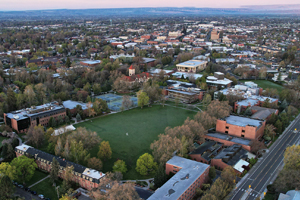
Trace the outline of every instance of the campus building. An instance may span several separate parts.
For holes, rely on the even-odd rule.
[[[195,73],[198,70],[203,70],[205,69],[207,65],[207,61],[191,60],[189,61],[185,61],[187,62],[180,63],[176,65],[178,71],[183,72],[191,72]]]
[[[274,104],[277,105],[278,103],[278,99],[269,97],[253,95],[243,100],[236,102],[235,101],[234,108],[234,112],[241,113],[239,112],[245,111],[248,107],[255,106],[262,106],[267,100],[270,104]]]
[[[139,74],[135,74],[135,68],[131,65],[129,68],[129,76],[124,76],[123,80],[128,81],[132,83],[136,82],[141,83],[148,81],[152,76],[148,72],[144,72]]]
[[[60,116],[63,118],[66,116],[66,110],[64,106],[58,105],[58,102],[50,102],[52,103],[48,103],[38,106],[33,106],[30,108],[14,111],[10,113],[4,113],[4,118],[5,124],[15,130],[19,133],[23,133],[27,131],[30,126],[36,126],[40,124],[43,126],[48,126],[49,119],[52,117],[56,119]]]
[[[168,174],[171,172],[176,174],[170,179],[161,187],[156,190],[154,194],[149,197],[148,200],[162,200],[166,199],[171,200],[169,199],[176,200],[189,200],[194,197],[196,188],[201,188],[202,184],[208,180],[208,176],[210,167],[209,165],[184,158],[177,156],[172,157],[166,164],[166,173]]]
[[[102,62],[99,60],[88,60],[84,61],[80,61],[80,65],[90,67],[94,67],[100,64]]]
[[[16,147],[15,148],[16,156],[18,157],[24,155],[31,158],[34,158],[37,164],[39,169],[46,170],[44,171],[50,172],[51,168],[51,164],[54,157],[58,162],[60,167],[59,168],[59,172],[58,176],[63,179],[65,175],[64,171],[65,171],[67,167],[73,166],[74,168],[72,174],[73,172],[72,181],[73,181],[77,183],[82,187],[87,189],[90,190],[94,188],[97,188],[103,177],[105,177],[105,174],[101,172],[97,171],[93,169],[87,168],[81,165],[68,161],[64,159],[47,153],[24,144],[21,145]]]
[[[223,133],[234,136],[238,137],[245,138],[252,140],[256,140],[262,137],[264,133],[264,130],[266,121],[248,118],[249,117],[243,117],[231,115],[223,119],[218,119],[217,121],[216,128],[216,132]]]
[[[224,73],[218,72],[214,72],[214,76],[208,76],[206,79],[207,86],[211,89],[220,89],[229,88],[231,85],[232,81],[226,78],[225,79]]]
[[[233,145],[223,149],[213,158],[211,160],[211,166],[215,166],[216,168],[217,169],[222,170],[227,167],[230,166],[234,169],[237,174],[242,174],[246,169],[247,171],[251,168],[249,168],[250,163],[247,161],[252,158],[256,158],[254,157],[256,156],[242,148],[243,147],[237,144]]]

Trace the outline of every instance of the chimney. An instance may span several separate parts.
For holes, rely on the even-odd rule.
[[[102,172],[100,172],[100,176],[102,176]]]

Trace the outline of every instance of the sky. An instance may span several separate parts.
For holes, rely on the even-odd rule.
[[[149,7],[200,7],[223,8],[236,8],[241,6],[250,5],[265,5],[288,4],[299,4],[300,2],[299,0],[284,0],[286,1],[278,0],[215,0],[211,1],[203,0],[0,0],[0,11],[26,10],[36,10],[59,9],[75,9],[98,8],[116,8]]]

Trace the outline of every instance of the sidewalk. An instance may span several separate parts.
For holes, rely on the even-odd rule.
[[[49,175],[44,178],[29,186],[29,188],[30,188],[41,182],[46,179],[50,177],[50,175]]]
[[[121,181],[122,183],[129,182],[143,181],[147,182],[148,185],[145,187],[140,187],[145,190],[151,189],[150,188],[150,181],[154,181],[154,178],[149,178],[151,179],[139,180],[125,180]]]

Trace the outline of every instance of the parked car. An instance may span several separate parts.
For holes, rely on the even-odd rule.
[[[26,191],[30,191],[30,188],[29,187],[25,187],[24,190]]]
[[[13,181],[13,184],[17,186],[19,185],[17,182]]]
[[[37,192],[35,191],[31,191],[31,194],[36,195],[37,195]]]
[[[45,199],[44,195],[40,194],[37,196],[41,199]]]
[[[78,198],[81,194],[81,192],[79,191],[75,191],[72,195],[72,197]]]
[[[52,200],[49,198],[45,198],[45,200]]]

